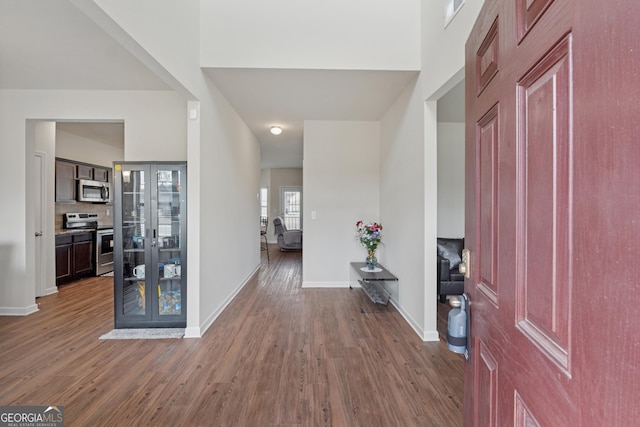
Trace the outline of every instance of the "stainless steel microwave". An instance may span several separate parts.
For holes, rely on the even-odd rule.
[[[77,189],[77,201],[86,202],[106,203],[110,201],[110,184],[106,182],[102,182],[90,180],[78,180]]]

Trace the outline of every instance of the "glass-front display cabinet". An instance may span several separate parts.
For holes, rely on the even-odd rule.
[[[114,162],[115,201],[114,205],[114,284],[115,328],[157,328],[186,327],[186,301],[186,163],[152,162],[147,163],[131,162]]]

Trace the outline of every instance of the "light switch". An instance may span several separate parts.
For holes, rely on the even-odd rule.
[[[313,220],[317,219],[317,212],[315,211],[311,211],[311,219]]]

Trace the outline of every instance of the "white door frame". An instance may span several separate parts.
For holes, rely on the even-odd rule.
[[[45,210],[47,199],[46,172],[47,157],[45,152],[34,152],[35,189],[34,194],[34,217],[35,223],[34,227],[36,235],[34,236],[35,242],[34,248],[35,250],[35,296],[38,297],[47,295],[46,276],[46,263],[43,262],[47,252],[43,249],[44,237],[47,235],[45,215]]]

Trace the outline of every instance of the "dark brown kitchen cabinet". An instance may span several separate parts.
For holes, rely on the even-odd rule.
[[[108,168],[95,167],[90,165],[82,164],[77,164],[77,179],[82,179],[98,181],[103,182],[108,182]]]
[[[81,179],[102,182],[112,182],[112,172],[110,168],[98,166],[60,158],[56,158],[55,183],[55,202],[71,204],[77,202],[77,181]],[[112,202],[112,197],[108,202]]]
[[[74,277],[76,278],[93,274],[93,259],[94,255],[93,236],[92,231],[87,233],[79,233],[73,235],[73,248],[74,270]]]
[[[56,245],[55,249],[56,259],[56,285],[58,285],[87,276],[93,275],[94,271],[94,237],[92,231],[87,231],[60,235],[56,236]]]
[[[55,243],[56,280],[56,285],[59,285],[68,281],[72,280],[73,274],[72,264],[73,256],[73,252],[72,235],[62,235],[56,236]]]
[[[60,160],[56,160],[55,165],[55,203],[76,203],[76,164],[69,162]]]
[[[108,182],[109,180],[109,170],[105,168],[101,168],[95,167],[93,169],[93,180],[95,181],[104,182]]]
[[[86,165],[82,165],[78,164],[77,167],[77,178],[80,179],[93,180],[93,172],[94,168],[90,166]]]

